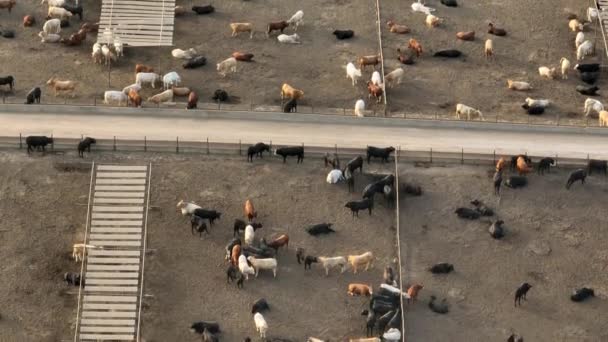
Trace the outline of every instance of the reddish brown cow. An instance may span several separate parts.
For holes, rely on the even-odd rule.
[[[378,86],[374,84],[370,81],[369,80],[367,84],[369,95],[368,93],[368,98],[371,98],[373,95],[376,99],[377,103],[380,103],[382,99],[383,91],[382,87]]]
[[[268,246],[278,251],[279,248],[283,246],[287,246],[285,247],[288,248],[289,240],[289,236],[286,234],[281,234],[280,236],[274,239],[267,243]]]
[[[152,72],[155,70],[151,67],[147,66],[143,64],[136,64],[135,71],[135,73],[146,72]]]
[[[423,287],[423,285],[416,284],[411,286],[410,286],[407,291],[408,296],[409,296],[408,300],[408,304],[410,301],[416,301],[418,293]]]
[[[285,21],[282,21],[278,22],[273,22],[268,24],[266,34],[268,38],[270,34],[271,33],[276,30],[280,30],[281,33],[283,33],[284,29],[288,27],[290,25]]]
[[[188,109],[196,109],[197,107],[198,98],[197,94],[193,91],[191,91],[188,97],[187,108]]]
[[[232,248],[231,255],[231,264],[235,266],[238,266],[238,260],[240,256],[241,252],[241,247],[240,245],[236,245]]]
[[[251,201],[248,199],[247,199],[244,207],[245,215],[248,219],[250,221],[254,220],[253,219],[253,218],[257,218],[257,213],[254,208],[252,201]]]
[[[372,293],[372,287],[364,284],[352,283],[350,285],[349,283],[347,294],[351,296],[360,295],[366,296],[370,296]]]
[[[23,19],[23,26],[26,27],[31,27],[34,23],[35,25],[35,17],[31,15],[25,15]]]
[[[249,53],[237,52],[233,52],[231,56],[232,57],[236,59],[238,61],[247,62],[251,62],[254,56],[253,54]]]
[[[80,29],[77,33],[71,35],[69,39],[61,38],[60,42],[68,46],[77,46],[82,44],[82,43],[86,38],[86,32],[84,29]]]
[[[380,63],[380,56],[378,55],[371,55],[367,56],[363,56],[358,58],[358,64],[360,69],[363,70],[366,66],[370,65],[374,67]]]
[[[82,24],[80,28],[85,30],[88,33],[97,33],[99,28],[99,23],[92,23],[86,22]]]
[[[141,107],[142,99],[138,92],[135,89],[131,88],[130,90],[129,88],[128,98],[131,104],[133,104],[134,107]]]
[[[408,48],[414,51],[415,52],[417,57],[421,57],[420,56],[423,52],[421,44],[415,39],[411,38],[408,43]]]
[[[0,9],[4,9],[4,8],[8,9],[8,12],[11,13],[12,8],[16,5],[16,1],[14,0],[0,0]]]

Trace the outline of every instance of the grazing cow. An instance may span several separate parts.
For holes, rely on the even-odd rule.
[[[283,112],[286,113],[297,112],[297,99],[293,98],[291,99],[283,105]]]
[[[436,298],[434,295],[430,295],[430,300],[428,304],[429,307],[433,312],[441,314],[445,314],[449,312],[449,307],[447,303],[447,299],[445,297],[439,304],[435,302]]]
[[[587,176],[587,171],[584,169],[578,169],[570,173],[568,180],[567,179],[566,189],[569,189],[573,183],[580,180],[583,185]]]
[[[322,224],[318,224],[310,226],[306,228],[307,233],[313,236],[317,236],[317,235],[333,233],[336,231],[331,228],[332,227],[332,223],[320,223]]]
[[[190,331],[194,333],[202,334],[206,330],[212,333],[217,334],[215,333],[220,333],[220,327],[218,323],[214,322],[199,321],[192,324],[190,328]]]
[[[420,56],[423,52],[423,50],[421,44],[415,39],[411,38],[408,42],[408,49],[415,51],[416,57],[420,57]]]
[[[263,243],[264,243],[269,247],[275,249],[278,254],[278,249],[281,247],[285,246],[285,248],[288,248],[289,242],[289,236],[286,234],[281,234],[276,238],[267,243],[265,239],[262,239]]]
[[[288,156],[297,156],[297,163],[299,163],[303,162],[304,156],[304,147],[302,146],[293,146],[291,147],[284,147],[276,149],[274,152],[275,155],[279,155],[283,157],[283,163],[285,163]]]
[[[215,10],[215,8],[211,5],[205,5],[203,6],[193,6],[192,9],[197,15],[201,15],[213,13]]]
[[[235,236],[239,236],[241,230],[243,232],[248,224],[244,221],[236,218],[233,227],[233,237]],[[262,223],[250,223],[254,230],[255,231],[258,229],[264,228],[263,227]]]
[[[606,175],[608,174],[608,162],[605,160],[596,160],[592,159],[590,160],[589,160],[587,165],[588,175],[591,175],[593,170],[597,171],[602,172]]]
[[[202,238],[202,233],[203,231],[209,234],[206,223],[205,223],[203,218],[200,217],[195,214],[191,216],[191,232],[193,236],[195,231],[199,232],[199,237]]]
[[[372,82],[373,81],[368,81],[367,84],[368,94],[368,98],[371,98],[372,96],[376,98],[376,102],[379,103],[381,102],[383,94],[383,90],[382,86],[377,85]]]
[[[524,176],[510,176],[505,182],[505,186],[514,189],[522,187],[525,187],[528,183],[528,179]]]
[[[388,158],[389,158],[391,153],[395,151],[395,148],[391,146],[389,147],[384,148],[380,148],[372,146],[368,146],[366,151],[367,153],[367,162],[369,165],[371,157],[377,158],[381,158],[382,162],[388,162]],[[362,173],[362,168],[361,171]]]
[[[236,245],[234,246],[233,246],[231,251],[230,254],[230,261],[233,266],[237,267],[238,265],[238,261],[241,254],[241,245]]]
[[[513,156],[511,157],[510,164],[510,170],[513,171],[517,169],[517,165],[519,158],[523,158],[523,160],[525,163],[526,164],[532,164],[532,162],[531,158],[526,155],[525,155],[519,154],[521,155]]]
[[[230,23],[230,27],[232,32],[231,35],[232,37],[236,37],[239,33],[248,32],[250,33],[250,39],[252,39],[254,34],[254,30],[253,25],[252,23]]]
[[[403,64],[407,65],[411,65],[415,63],[414,56],[413,54],[409,53],[403,52],[398,48],[397,50],[398,54],[397,59]]]
[[[286,98],[295,99],[299,99],[303,98],[304,94],[305,93],[301,90],[294,88],[285,82],[282,86],[281,91],[281,100],[285,99]]]
[[[521,156],[517,158],[517,160],[516,164],[519,175],[523,175],[528,173],[532,171],[532,169],[528,164],[525,159],[524,156]]]
[[[587,299],[588,298],[593,297],[595,296],[594,289],[584,287],[580,289],[576,289],[572,295],[570,297],[571,300],[575,302],[581,302]]]
[[[345,169],[343,173],[345,179],[349,190],[349,192],[353,192],[355,188],[355,181],[354,176],[351,171],[350,171],[347,169]]]
[[[348,262],[351,266],[353,270],[353,273],[356,274],[358,270],[359,267],[365,266],[365,271],[367,271],[372,264],[374,257],[372,252],[366,252],[360,255],[349,255],[347,258]]]
[[[227,102],[229,98],[229,96],[227,92],[225,90],[221,89],[216,89],[218,90],[215,90],[212,98],[214,101],[221,102]]]
[[[343,40],[352,38],[354,35],[354,31],[352,30],[335,30],[331,33],[334,35],[335,35],[338,40]]]
[[[77,148],[79,156],[79,157],[83,158],[85,150],[91,153],[91,146],[92,144],[96,144],[96,139],[89,137],[87,137],[80,141]]]
[[[196,56],[192,58],[183,63],[182,66],[185,69],[191,69],[198,68],[198,67],[206,65],[206,61],[207,63],[206,57],[202,56]]]
[[[423,287],[423,285],[417,284],[413,284],[415,285],[410,286],[407,291],[408,299],[408,304],[410,301],[415,302],[416,300],[419,292]]]
[[[304,255],[305,251],[304,248],[298,247],[296,250],[296,255],[298,264],[301,264],[301,261],[304,260]]]
[[[539,161],[537,170],[538,174],[543,175],[546,170],[549,174],[551,166],[555,166],[555,161],[553,158],[547,157],[543,158]]]
[[[278,22],[272,22],[267,25],[267,29],[266,33],[267,39],[273,31],[280,31],[281,34],[283,34],[285,28],[286,28],[290,25],[285,21],[282,21]]]
[[[26,96],[26,100],[25,104],[33,104],[35,103],[40,104],[41,96],[41,91],[40,87],[36,87],[32,89],[31,89]]]
[[[188,100],[186,109],[197,109],[198,97],[196,93],[197,92],[191,91],[188,96]]]
[[[340,267],[341,268],[341,272],[342,274],[345,270],[346,264],[347,264],[347,260],[343,256],[333,257],[323,257],[321,256],[316,258],[322,265],[326,272],[326,276],[328,276],[330,268]]]
[[[505,235],[503,226],[504,222],[503,220],[497,220],[489,227],[488,231],[491,236],[495,239],[501,239]]]
[[[319,261],[317,257],[308,255],[304,258],[304,269],[311,269],[311,264],[314,263],[318,263]]]
[[[373,207],[373,202],[372,198],[366,198],[360,201],[352,201],[345,203],[345,207],[350,209],[353,217],[358,217],[358,211],[368,209],[369,213],[370,217],[371,216]]]
[[[220,212],[213,210],[208,210],[200,208],[198,208],[193,211],[193,215],[195,215],[199,217],[204,219],[208,219],[210,223],[210,225],[214,225],[213,224],[216,219],[219,220],[221,217],[221,212]]]
[[[526,282],[525,282],[519,287],[518,287],[515,293],[514,304],[514,306],[521,305],[521,299],[527,300],[526,296],[531,287],[533,286]]]
[[[462,207],[455,209],[455,213],[459,216],[457,217],[467,219],[471,220],[475,220],[478,219],[482,215],[476,210],[471,209],[467,208]]]
[[[248,155],[247,160],[249,162],[253,162],[253,159],[254,155],[257,157],[263,158],[263,152],[266,151],[270,153],[270,146],[264,143],[260,142],[256,144],[248,147],[247,154]]]
[[[505,29],[494,27],[496,26],[492,23],[489,23],[488,26],[489,27],[488,32],[489,33],[493,35],[500,36],[506,36],[507,33]]]
[[[346,169],[352,173],[357,169],[359,169],[362,174],[363,160],[362,156],[357,156],[349,161],[347,164]]]
[[[454,49],[448,49],[446,50],[442,50],[438,51],[433,54],[433,57],[456,58],[457,58],[461,56],[462,54],[462,52],[458,50]]]
[[[81,277],[79,273],[66,272],[63,277],[64,281],[68,284],[66,285],[76,286],[80,286],[81,284]],[[84,282],[82,282],[83,284],[84,286]]]
[[[66,4],[62,4],[64,5],[60,6],[68,11],[73,15],[77,15],[79,16],[79,20],[82,21],[83,13],[83,7],[79,5],[78,6],[74,6]]]
[[[260,313],[268,310],[269,312],[270,308],[267,302],[264,298],[260,298],[262,299],[258,299],[252,306],[252,308],[251,313],[254,314],[258,312],[260,312]]]
[[[128,103],[132,104],[134,107],[141,108],[142,104],[142,97],[140,96],[138,91],[134,88],[130,88],[128,92]]]
[[[446,263],[439,263],[434,265],[428,269],[431,273],[436,274],[445,274],[449,273],[454,270],[454,268],[452,264]]]
[[[37,151],[41,148],[44,153],[45,149],[45,148],[47,144],[53,144],[53,138],[49,138],[45,136],[29,136],[26,138],[27,150],[28,155],[33,149],[31,148],[36,148]]]
[[[380,56],[378,55],[370,55],[366,56],[363,56],[358,58],[357,62],[360,70],[364,70],[366,66],[370,65],[374,67],[380,63]]]
[[[254,54],[249,53],[237,52],[233,52],[231,56],[232,57],[236,59],[237,61],[246,62],[251,62],[254,56]]]
[[[14,77],[9,75],[9,76],[4,77],[0,77],[0,85],[8,85],[10,89],[12,92],[15,85],[15,81]]]
[[[347,294],[351,296],[371,296],[373,291],[371,286],[363,284],[353,283],[352,283],[348,285],[348,289]]]
[[[502,170],[494,172],[493,181],[495,195],[500,195],[500,190],[502,183],[503,180],[502,175]]]
[[[250,223],[254,218],[257,218],[257,213],[255,210],[253,203],[248,198],[245,203],[244,208],[245,217],[247,217]]]
[[[57,95],[59,91],[71,92],[74,97],[75,83],[76,82],[67,80],[65,81],[58,80],[56,77],[52,77],[52,78],[48,80],[46,84],[54,89],[54,96],[58,96]]]

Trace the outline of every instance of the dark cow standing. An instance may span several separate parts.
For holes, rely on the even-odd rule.
[[[220,327],[218,323],[214,322],[213,322],[199,321],[201,322],[196,322],[192,324],[190,330],[199,334],[203,334],[204,331],[207,330],[212,333],[220,333]]]
[[[196,215],[192,215],[191,218],[191,232],[193,236],[195,231],[199,233],[199,237],[203,238],[202,237],[202,232],[207,232],[205,233],[209,234],[206,223],[205,224],[204,219]]]
[[[493,179],[494,191],[495,195],[500,195],[500,190],[502,183],[503,179],[502,174],[502,170],[500,171],[496,171],[494,174]]]
[[[538,171],[537,169],[538,174],[543,175],[546,170],[549,174],[551,166],[555,166],[555,160],[552,158],[543,158],[539,161],[538,166]]]
[[[44,153],[45,149],[46,145],[54,143],[53,142],[53,138],[49,138],[45,136],[29,136],[26,138],[27,150],[28,155],[33,149],[33,147],[37,149],[37,151],[40,147]]]
[[[567,179],[566,189],[569,189],[573,183],[580,180],[583,185],[587,176],[587,171],[583,169],[579,169],[570,173],[568,180]]]
[[[0,85],[8,85],[10,89],[12,92],[15,85],[15,81],[14,77],[9,75],[10,76],[0,77]]]
[[[285,163],[288,156],[297,156],[297,163],[299,163],[303,162],[304,156],[304,147],[302,146],[293,146],[291,147],[287,147],[279,148],[275,150],[275,155],[279,155],[283,157],[283,162]]]
[[[33,104],[35,103],[40,104],[41,96],[41,89],[38,87],[34,87],[36,88],[31,89],[26,96],[26,100],[25,104]]]
[[[525,282],[516,290],[514,302],[515,306],[520,305],[521,305],[521,299],[527,300],[526,297],[527,293],[532,286],[529,283]]]
[[[212,98],[212,99],[217,102],[225,102],[227,101],[229,97],[227,92],[225,90],[221,89],[216,89]]]
[[[210,225],[214,225],[213,224],[216,219],[219,220],[221,216],[221,212],[219,212],[214,210],[210,210],[198,208],[194,211],[193,215],[195,215],[203,219],[208,219],[210,223]]]
[[[235,219],[234,225],[233,228],[233,237],[235,236],[239,236],[240,231],[244,231],[246,227],[248,224],[244,221],[239,219]],[[254,229],[254,231],[263,227],[262,223],[253,222],[255,223],[250,223]]]
[[[66,272],[63,277],[64,281],[69,285],[76,286],[80,286],[81,282],[81,277],[79,273]],[[82,281],[84,287],[84,280],[83,282]]]
[[[372,146],[368,146],[367,149],[367,161],[369,165],[371,157],[377,158],[381,158],[383,162],[387,162],[389,157],[391,153],[395,151],[395,148],[393,147],[380,148]]]
[[[89,152],[90,154],[91,150],[91,146],[92,144],[96,144],[96,139],[89,137],[87,137],[78,143],[78,151],[79,157],[83,158],[84,156],[84,152],[85,150]]]
[[[78,15],[80,20],[82,21],[83,13],[83,7],[81,6],[73,6],[66,4],[65,3],[62,7],[73,14],[74,15]]]
[[[254,154],[257,157],[263,158],[263,152],[267,150],[270,154],[270,146],[264,143],[260,142],[256,144],[248,147],[247,153],[248,157],[247,161],[249,162],[253,162],[253,158]]]
[[[587,169],[588,167],[588,174],[591,175],[593,170],[597,171],[602,172],[606,175],[608,174],[608,162],[604,160],[596,160],[592,159],[588,161]]]
[[[297,112],[297,99],[295,98],[293,98],[291,99],[283,105],[283,112],[286,113]]]
[[[369,213],[370,217],[371,216],[373,208],[373,200],[370,198],[366,198],[360,201],[352,201],[345,203],[345,207],[350,209],[353,217],[358,217],[358,211],[368,209]]]
[[[357,156],[349,161],[347,164],[347,168],[351,173],[352,174],[357,168],[361,171],[359,172],[362,173],[363,164],[363,160],[362,156]]]

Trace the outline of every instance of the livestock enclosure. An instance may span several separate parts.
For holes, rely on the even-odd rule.
[[[285,82],[305,92],[298,108],[299,112],[351,115],[356,99],[366,99],[368,115],[385,115],[394,117],[455,120],[455,104],[462,103],[480,109],[488,121],[559,125],[597,125],[597,118],[582,116],[585,97],[574,90],[576,85],[583,84],[572,69],[568,80],[545,80],[538,75],[538,66],[559,67],[560,57],[566,57],[575,65],[574,33],[568,30],[567,13],[574,13],[583,18],[590,1],[558,0],[496,2],[491,0],[475,1],[460,1],[457,8],[443,6],[438,0],[428,0],[427,5],[437,9],[433,13],[445,21],[438,27],[429,29],[424,25],[425,14],[411,12],[410,2],[391,0],[380,1],[316,0],[301,2],[293,0],[273,0],[251,1],[229,0],[213,3],[216,11],[209,15],[196,16],[191,10],[175,19],[174,47],[126,48],[125,56],[110,68],[91,62],[91,48],[97,34],[90,35],[82,46],[68,47],[58,44],[41,44],[37,34],[43,25],[46,6],[34,0],[19,1],[11,14],[2,11],[2,27],[16,30],[16,39],[3,39],[1,75],[15,75],[17,90],[10,92],[2,86],[3,101],[7,103],[23,103],[26,94],[33,86],[42,86],[44,104],[102,105],[103,91],[118,90],[134,82],[135,63],[150,65],[162,74],[176,70],[182,78],[182,84],[197,92],[200,99],[199,109],[281,111],[280,87]],[[345,65],[360,56],[379,53],[379,46],[383,47],[385,74],[401,66],[406,72],[401,86],[387,90],[388,107],[368,101],[365,83],[372,76],[369,67],[355,88],[345,76]],[[287,19],[298,10],[304,10],[304,24],[297,30],[303,44],[284,45],[277,42],[275,32],[268,40],[264,33],[267,23]],[[214,66],[235,51],[249,52],[255,55],[253,63],[239,62],[237,73],[221,78]],[[207,58],[207,65],[193,70],[182,69],[183,61],[171,57],[172,48],[188,49],[192,47]],[[76,97],[55,97],[44,83],[52,76],[77,81]],[[396,58],[396,48],[406,48],[410,37],[421,42],[424,52],[414,65],[402,65]],[[585,31],[585,36],[596,44],[596,55],[583,61],[604,63],[602,37],[598,23],[594,21]],[[550,99],[553,103],[542,116],[528,116],[521,107],[526,97]],[[230,38],[229,22],[253,22],[256,33],[251,40],[246,33]],[[529,92],[517,92],[506,89],[506,79],[529,81],[534,89]],[[433,58],[432,53],[443,49],[459,49],[465,56],[452,61]],[[94,22],[99,18],[100,2],[84,3],[84,21]],[[389,32],[385,23],[390,19],[410,27],[413,32],[402,35]],[[225,89],[231,99],[219,107],[211,98],[215,89]],[[330,33],[335,29],[353,29],[355,38],[339,41]],[[485,32],[490,21],[509,32],[506,37],[491,36]],[[483,44],[488,37],[494,40],[494,57],[487,61],[483,55]],[[457,31],[476,31],[476,40],[471,42],[458,41],[455,36]],[[38,22],[33,28],[22,27],[21,20],[25,14],[34,14]],[[72,18],[72,26],[61,31],[64,36],[75,33],[81,22]],[[146,87],[141,94],[144,99],[159,91]],[[177,0],[177,5],[189,8],[200,3]],[[176,98],[176,110],[185,108],[186,98]],[[602,89],[607,84],[601,75],[597,85]],[[294,30],[288,27],[285,32],[290,35]],[[144,102],[145,107],[157,106]]]

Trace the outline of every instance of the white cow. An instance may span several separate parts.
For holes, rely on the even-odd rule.
[[[111,90],[109,91],[105,91],[104,94],[104,103],[106,104],[119,103],[117,104],[122,107],[123,101],[126,106],[128,98],[122,91],[117,91]]]

